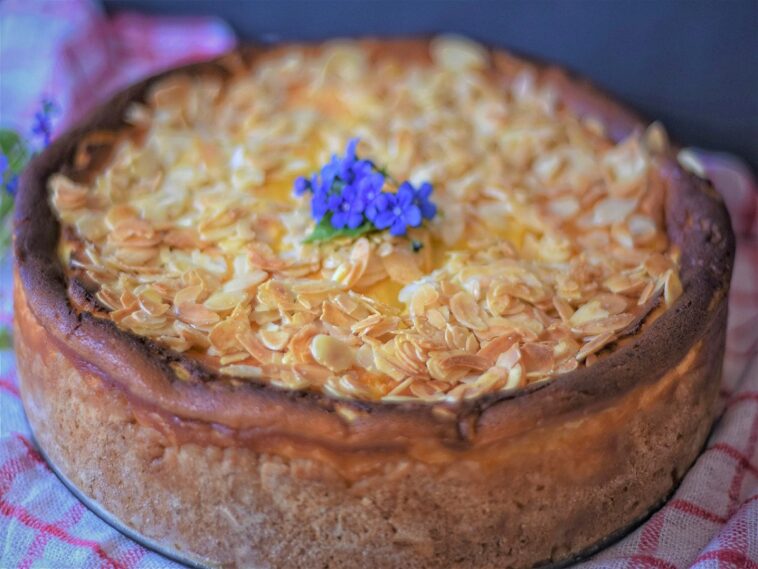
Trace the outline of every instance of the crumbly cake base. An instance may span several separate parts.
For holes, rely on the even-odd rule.
[[[722,362],[726,307],[719,309],[707,332],[678,365],[654,381],[565,422],[553,422],[498,444],[499,468],[490,472],[462,456],[459,461],[438,466],[408,459],[387,462],[382,469],[349,483],[334,468],[312,459],[287,459],[245,447],[176,442],[169,429],[157,429],[142,420],[152,410],[130,399],[92,367],[77,358],[42,327],[28,307],[22,286],[16,285],[16,346],[22,395],[29,419],[40,443],[65,476],[117,518],[151,539],[223,566],[254,567],[526,567],[563,560],[582,551],[643,516],[649,508],[664,499],[694,461],[712,424]],[[213,431],[213,424],[196,426]]]

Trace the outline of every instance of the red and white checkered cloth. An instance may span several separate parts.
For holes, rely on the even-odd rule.
[[[585,568],[758,568],[758,284],[758,195],[753,178],[741,163],[726,155],[700,153],[707,170],[727,202],[738,237],[737,259],[730,301],[730,321],[722,396],[724,411],[704,451],[670,501],[646,523],[624,539],[581,565]],[[52,95],[63,107],[66,121],[72,120],[116,88],[161,68],[223,52],[235,42],[228,28],[217,20],[161,19],[126,13],[107,20],[94,5],[84,0],[6,0],[0,7],[1,42],[0,123],[27,124],[42,94]],[[0,567],[57,567],[169,568],[179,565],[147,550],[110,528],[73,497],[51,472],[33,446],[20,402],[12,350],[0,350]],[[12,317],[10,266],[8,259],[0,263],[0,326],[10,326]]]

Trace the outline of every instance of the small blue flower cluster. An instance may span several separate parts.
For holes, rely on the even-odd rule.
[[[48,99],[44,99],[40,110],[35,113],[34,120],[31,131],[32,135],[40,139],[43,147],[47,147],[52,141],[53,119],[59,112],[58,106],[52,101]]]
[[[26,141],[13,131],[3,131],[7,135],[11,135],[5,137],[8,147],[4,145],[0,149],[0,187],[4,188],[10,195],[15,195],[18,187],[19,179],[18,173],[29,158],[33,148],[43,149],[49,145],[52,139],[53,123],[54,118],[59,112],[58,106],[52,101],[46,99],[42,101],[40,110],[35,113],[34,120],[31,130],[31,137]]]
[[[430,198],[434,188],[427,182],[416,188],[408,181],[401,183],[395,192],[383,191],[387,176],[372,161],[358,158],[355,151],[360,139],[354,138],[348,142],[344,157],[332,156],[331,160],[309,179],[302,176],[296,180],[294,186],[295,195],[302,196],[307,192],[311,192],[311,210],[313,218],[320,223],[327,218],[334,230],[355,230],[362,227],[381,230],[388,229],[393,236],[405,236],[408,227],[419,227],[424,219],[432,219],[438,210]]]

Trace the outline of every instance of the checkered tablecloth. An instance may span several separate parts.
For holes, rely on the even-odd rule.
[[[742,164],[727,155],[699,153],[703,163],[729,207],[738,238],[737,261],[730,300],[730,321],[721,401],[724,410],[703,453],[671,500],[636,531],[582,565],[586,568],[758,568],[758,338],[758,246],[757,191],[752,177]],[[0,6],[0,124],[26,128],[42,95],[53,97],[62,108],[65,125],[116,88],[160,68],[222,52],[234,44],[233,35],[223,23],[212,19],[159,19],[125,13],[109,19],[93,4],[85,0],[5,0]],[[62,567],[167,568],[179,565],[149,551],[115,531],[90,512],[59,482],[34,448],[19,397],[12,350],[0,350],[0,568]],[[12,311],[10,261],[0,260],[0,329],[11,327]]]

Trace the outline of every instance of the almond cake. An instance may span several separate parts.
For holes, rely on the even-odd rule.
[[[442,36],[426,40],[350,40],[242,48],[218,60],[173,70],[123,91],[35,160],[24,175],[16,217],[16,343],[22,395],[37,441],[61,473],[116,520],[177,555],[208,566],[271,567],[528,567],[565,562],[611,542],[665,500],[697,456],[713,422],[722,361],[734,241],[724,206],[708,182],[682,166],[661,125],[649,124],[577,78],[460,37]]]

